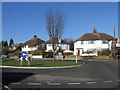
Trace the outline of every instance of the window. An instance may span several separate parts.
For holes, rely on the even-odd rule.
[[[103,40],[102,42],[103,44],[107,44],[109,42],[107,40]]]
[[[94,44],[94,41],[93,40],[89,40],[88,43],[89,44]]]
[[[50,48],[52,45],[53,44],[49,44]]]
[[[84,44],[84,41],[81,41],[81,45]]]

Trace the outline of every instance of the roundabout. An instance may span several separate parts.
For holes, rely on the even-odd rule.
[[[11,88],[29,88],[27,89],[34,88],[117,88],[119,87],[118,82],[120,82],[120,81],[118,78],[118,62],[116,61],[84,61],[86,60],[82,61],[85,62],[85,65],[80,66],[73,68],[63,68],[45,69],[30,69],[12,68],[2,67],[3,79],[3,84],[6,85]]]

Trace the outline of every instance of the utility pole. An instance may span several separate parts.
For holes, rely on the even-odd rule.
[[[116,45],[115,42],[115,25],[114,27],[114,48],[113,46],[114,50],[114,53],[113,51],[114,55],[114,59],[116,59],[115,53],[115,49]]]

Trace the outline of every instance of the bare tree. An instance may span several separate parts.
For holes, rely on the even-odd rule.
[[[62,12],[63,11],[56,10],[54,11],[53,9],[49,9],[47,13],[46,14],[46,19],[45,17],[47,25],[46,26],[48,34],[50,39],[52,39],[53,54],[54,61],[55,59],[55,53],[57,49],[57,47],[58,39],[62,37],[61,36],[63,33],[64,25],[65,21],[65,17]]]

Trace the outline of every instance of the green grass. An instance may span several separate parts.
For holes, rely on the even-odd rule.
[[[24,61],[22,66],[25,67],[50,67],[63,66],[70,66],[79,65],[83,63],[79,62],[76,64],[76,62],[74,61],[32,61],[30,62],[30,66],[28,66],[28,62],[26,61]],[[2,62],[2,65],[5,66],[21,66],[19,61],[12,61],[8,62]]]
[[[4,59],[0,59],[1,60],[12,60],[12,58],[2,58]]]

